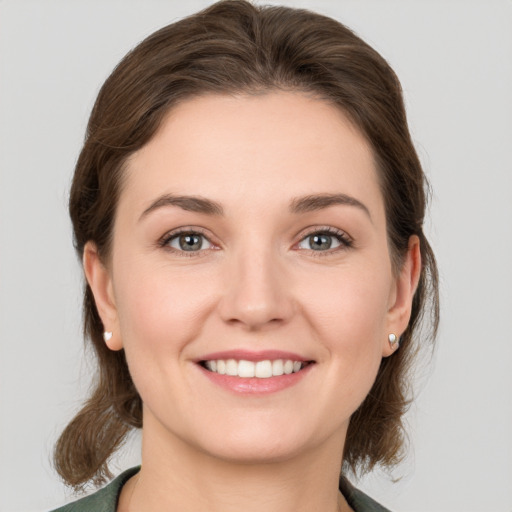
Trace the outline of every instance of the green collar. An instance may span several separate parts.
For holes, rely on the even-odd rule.
[[[140,470],[140,465],[125,471],[100,490],[90,495],[55,510],[52,512],[116,512],[117,504],[123,485],[134,475]],[[345,477],[340,478],[340,490],[346,499],[351,508],[356,512],[391,512],[354,487]]]

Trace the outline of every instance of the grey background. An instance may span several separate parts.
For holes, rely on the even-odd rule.
[[[387,58],[402,80],[412,132],[435,193],[427,228],[438,257],[442,278],[442,324],[433,368],[420,374],[421,391],[409,415],[412,446],[410,457],[392,476],[403,478],[393,485],[389,476],[378,474],[364,479],[359,485],[396,512],[512,511],[512,220],[512,174],[510,152],[512,145],[512,2],[508,0],[479,1],[379,0],[299,0],[280,3],[311,8],[335,17],[355,30]],[[72,249],[70,227],[66,211],[67,191],[89,112],[100,85],[117,62],[136,43],[157,28],[209,4],[208,0],[181,1],[0,0],[0,510],[8,512],[43,511],[62,503],[72,495],[59,482],[49,463],[52,444],[85,395],[92,367],[84,360],[80,329],[81,273]],[[136,435],[114,466],[121,469],[138,462]]]

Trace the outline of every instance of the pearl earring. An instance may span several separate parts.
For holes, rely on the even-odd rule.
[[[393,333],[391,333],[388,335],[388,339],[392,349],[395,349],[399,347],[399,340],[397,336]]]
[[[107,342],[112,338],[113,332],[109,331],[105,331],[103,334],[104,341]]]

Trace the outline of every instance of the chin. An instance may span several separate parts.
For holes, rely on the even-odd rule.
[[[310,425],[302,425],[298,422],[283,421],[279,422],[273,421],[252,421],[250,426],[246,425],[225,423],[217,432],[214,426],[196,440],[198,447],[212,456],[222,460],[244,464],[275,463],[283,462],[299,456],[314,446],[321,444],[326,436],[319,432],[313,432]],[[194,443],[193,439],[188,440]]]
[[[254,464],[264,464],[285,462],[298,456],[305,448],[304,444],[289,442],[289,439],[273,439],[271,442],[258,439],[234,439],[220,445],[207,447],[207,451],[212,457],[232,463],[245,464],[249,465]]]

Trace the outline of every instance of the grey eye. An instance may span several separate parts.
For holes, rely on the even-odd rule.
[[[168,245],[173,248],[177,250],[189,252],[199,251],[205,249],[209,249],[212,245],[203,235],[196,233],[183,233],[173,237],[170,241]]]
[[[299,244],[299,248],[304,249],[316,251],[325,251],[330,249],[339,247],[341,243],[335,235],[324,233],[314,233],[304,238]]]

